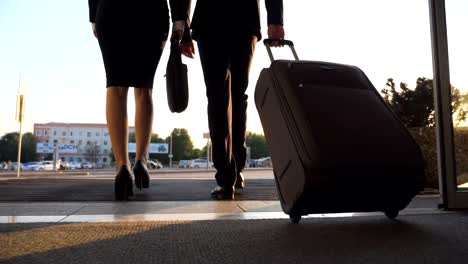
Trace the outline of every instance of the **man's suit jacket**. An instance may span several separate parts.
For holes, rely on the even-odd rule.
[[[257,36],[258,40],[261,40],[260,17],[260,5],[259,0],[197,0],[191,24],[192,34],[193,38],[197,39],[201,36],[219,36],[220,34],[231,35],[229,34],[248,33]],[[269,24],[283,25],[283,0],[265,0],[267,12],[267,20]]]
[[[180,20],[189,22],[188,21],[190,10],[190,0],[169,0],[171,11],[171,15],[172,21],[176,21]],[[126,1],[116,0],[88,0],[89,10],[89,18],[90,22],[94,23],[96,18],[97,10],[100,2],[108,1],[109,4],[111,1],[116,1],[121,6]],[[128,0],[128,5],[136,5],[140,2],[144,3],[144,1],[167,1],[165,0]],[[137,13],[132,15],[138,15]],[[160,11],[159,9],[155,11]]]

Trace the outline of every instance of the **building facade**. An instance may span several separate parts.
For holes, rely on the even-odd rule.
[[[59,157],[62,161],[77,162],[89,162],[101,165],[109,165],[111,161],[110,155],[112,151],[111,148],[111,142],[106,124],[76,123],[34,123],[34,133],[39,143],[60,144],[71,144],[76,145],[77,153],[58,153]],[[134,134],[134,127],[130,127],[129,132]]]

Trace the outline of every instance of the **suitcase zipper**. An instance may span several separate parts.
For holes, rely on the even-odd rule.
[[[298,151],[300,161],[302,166],[307,170],[310,168],[304,166],[305,163],[302,157],[306,157],[310,160],[309,156],[303,141],[301,133],[293,133],[295,128],[297,132],[299,131],[296,120],[295,120],[293,114],[292,116],[292,111],[288,103],[285,99],[285,95],[281,89],[277,88],[279,86],[279,82],[274,74],[271,74],[273,83],[273,89],[278,96],[277,97],[279,100],[281,107],[287,115],[283,115],[285,118],[290,135],[292,135],[292,140]],[[269,68],[272,72],[273,73],[273,69]]]

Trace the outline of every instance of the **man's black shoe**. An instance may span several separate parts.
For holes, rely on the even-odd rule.
[[[220,186],[216,186],[211,192],[211,196],[219,200],[233,200],[234,198],[234,193],[235,191],[233,187],[229,188],[222,187]]]
[[[245,183],[244,178],[242,173],[239,173],[237,176],[236,182],[235,184],[235,188],[238,189],[244,189],[245,187]]]

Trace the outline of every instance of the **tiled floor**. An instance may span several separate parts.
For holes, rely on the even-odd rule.
[[[142,221],[193,220],[240,219],[273,219],[290,218],[282,211],[279,200],[248,200],[226,201],[195,200],[193,201],[142,201],[120,202],[0,202],[0,223],[56,222],[89,222],[112,221]],[[439,201],[438,195],[425,195],[416,197],[408,207],[399,214],[405,215],[412,214],[438,214],[447,212],[438,210],[437,205]],[[203,180],[212,179],[213,172],[187,172],[177,174],[178,179],[194,179]],[[324,214],[314,214],[306,217],[352,217],[374,215],[386,216],[379,212],[366,213]],[[245,172],[248,179],[273,179],[272,170],[254,170]],[[112,179],[113,175],[109,172],[91,175],[68,175],[67,178],[75,177]],[[174,179],[174,173],[160,171],[152,175],[152,179]],[[64,177],[64,175],[31,175],[21,178],[25,180],[44,177]],[[15,179],[17,177],[1,175],[1,180]]]
[[[179,201],[175,202],[101,202],[79,203],[24,203],[20,202],[6,203],[0,203],[0,223],[48,222],[85,222],[108,221],[134,221],[199,220],[232,219],[272,219],[289,218],[282,211],[279,201]],[[404,210],[400,214],[423,214],[448,213],[437,209],[438,196],[419,196]],[[369,213],[318,214],[306,216],[309,217],[350,217],[374,215],[384,215],[378,211]]]

